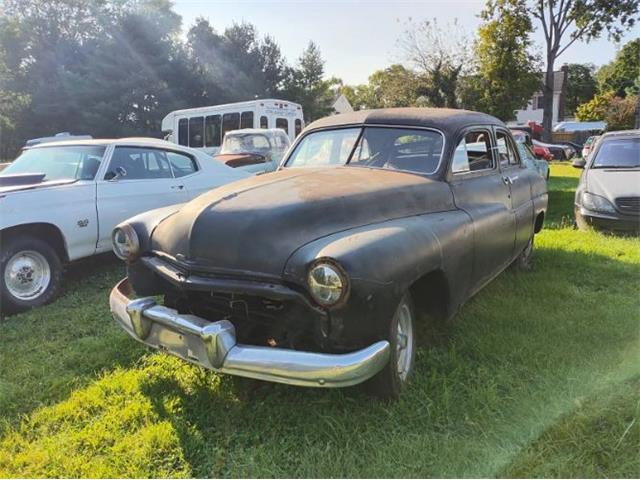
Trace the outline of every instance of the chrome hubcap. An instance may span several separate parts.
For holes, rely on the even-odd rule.
[[[44,292],[50,284],[51,276],[51,272],[50,267],[45,257],[38,252],[28,250],[19,252],[9,259],[6,265],[4,273],[4,280],[7,290],[12,296],[21,300],[29,300],[36,298]]]
[[[407,377],[411,364],[411,360],[413,353],[413,336],[411,311],[408,305],[403,302],[399,308],[398,315],[396,337],[396,352],[397,370],[399,377],[404,381]]]

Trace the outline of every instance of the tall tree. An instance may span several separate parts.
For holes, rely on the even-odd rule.
[[[475,58],[477,65],[477,75],[473,77],[477,80],[477,89],[475,97],[476,108],[506,121],[513,118],[514,110],[523,107],[540,86],[540,81],[537,71],[538,57],[531,52],[532,42],[530,37],[532,26],[524,0],[490,0],[480,15],[484,22],[478,30],[478,38],[474,46]]]
[[[601,92],[612,91],[618,96],[623,97],[629,94],[630,95],[638,94],[638,87],[640,84],[640,38],[638,38],[626,43],[618,53],[613,61],[601,67],[598,71],[596,75],[598,86]]]
[[[374,72],[368,79],[368,83],[354,87],[350,86],[343,87],[342,91],[355,109],[364,109],[414,106],[417,100],[420,81],[419,77],[416,73],[400,64],[395,64],[385,69]]]
[[[573,43],[579,40],[586,41],[600,37],[604,31],[608,32],[609,37],[615,40],[619,40],[626,29],[632,28],[636,23],[640,6],[639,0],[533,0],[530,9],[533,16],[540,22],[544,35],[546,47],[545,51],[546,68],[543,89],[543,138],[550,142],[552,122],[554,71],[555,62]]]
[[[597,91],[597,84],[594,76],[595,68],[594,64],[581,64],[573,63],[567,65],[567,70],[568,80],[565,101],[565,112],[571,115],[575,114],[577,107],[582,104],[589,101],[594,96]]]

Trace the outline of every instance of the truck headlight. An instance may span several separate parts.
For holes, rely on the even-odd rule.
[[[610,213],[615,213],[615,209],[613,205],[604,197],[587,192],[583,192],[582,197],[582,205],[585,209],[590,210],[595,212]]]
[[[138,236],[134,228],[126,222],[115,227],[112,233],[112,240],[113,250],[117,257],[123,260],[131,262],[138,258],[140,254],[140,244]]]
[[[342,271],[335,263],[325,260],[319,260],[317,263],[313,264],[309,271],[307,280],[310,293],[316,302],[322,306],[329,307],[336,305],[345,298],[348,290],[348,281],[346,275]]]

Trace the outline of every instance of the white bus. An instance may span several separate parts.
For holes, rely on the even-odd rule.
[[[162,121],[162,131],[168,141],[178,144],[204,150],[207,154],[216,154],[227,131],[249,128],[279,128],[285,131],[292,142],[303,128],[304,124],[302,107],[298,104],[284,100],[272,99],[263,99],[236,103],[179,110],[169,113]]]

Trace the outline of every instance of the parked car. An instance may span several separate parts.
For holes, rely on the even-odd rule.
[[[572,121],[563,121],[554,126],[553,131],[556,132],[562,132],[566,133],[590,131],[603,131],[606,127],[606,122],[602,121],[592,121],[588,122]]]
[[[280,129],[244,129],[227,132],[219,154],[215,155],[215,159],[233,168],[239,168],[254,173],[264,173],[276,170],[290,145],[289,137]]]
[[[532,139],[530,134],[526,131],[510,129],[516,142],[525,144],[529,146],[532,150],[536,158],[542,159],[550,162],[554,158],[549,149],[540,145],[535,144]]]
[[[541,160],[536,158],[532,150],[528,145],[521,143],[517,143],[517,145],[521,160],[524,166],[531,169],[536,172],[540,175],[546,180],[548,180],[550,175],[549,163],[545,160]]]
[[[590,226],[607,230],[623,232],[640,232],[640,130],[632,130],[607,133],[600,137],[588,159],[578,159],[573,162],[574,167],[584,169],[575,196],[575,216],[578,227],[584,229]]]
[[[594,135],[596,136],[592,136],[588,137],[585,143],[581,152],[582,158],[587,159],[590,153],[595,145],[595,142],[601,137],[598,135]]]
[[[533,146],[543,147],[549,150],[555,160],[568,160],[572,158],[575,154],[574,148],[568,145],[556,144],[551,144],[542,142],[537,140],[533,140]]]
[[[414,370],[417,312],[429,311],[432,318],[449,319],[461,305],[510,264],[526,266],[532,254],[535,234],[541,230],[547,206],[546,182],[521,164],[512,135],[500,120],[486,114],[450,109],[403,108],[355,112],[325,118],[312,123],[295,142],[277,172],[244,180],[215,190],[181,207],[142,214],[119,225],[113,233],[115,254],[127,261],[128,277],[113,288],[109,301],[115,319],[134,339],[202,366],[224,373],[302,386],[341,387],[367,382],[376,395],[396,397]],[[466,144],[484,144],[484,149],[466,149]],[[155,301],[154,295],[162,296],[162,306]]]
[[[111,250],[111,231],[121,221],[143,211],[186,202],[215,187],[251,175],[214,161],[206,154],[159,140],[149,139],[122,139],[118,140],[81,140],[41,144],[24,150],[18,158],[0,174],[0,234],[2,245],[0,260],[0,286],[2,312],[6,313],[44,304],[54,298],[60,287],[63,263]]]

